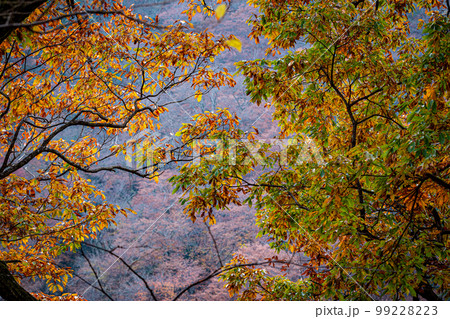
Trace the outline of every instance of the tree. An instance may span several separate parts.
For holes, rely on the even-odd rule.
[[[15,1],[11,0],[5,0],[0,3],[0,12],[2,12],[0,16],[0,43],[4,41],[11,33],[11,32],[17,28],[17,24],[19,24],[41,5],[47,1],[45,0],[22,0]]]
[[[278,122],[280,143],[287,139],[293,144],[281,151],[257,139],[258,129],[248,133],[238,128],[239,118],[225,111],[197,115],[195,123],[186,124],[180,132],[184,141],[198,139],[197,146],[186,150],[187,154],[203,154],[196,162],[186,163],[172,181],[183,193],[184,211],[194,220],[199,217],[214,223],[214,211],[244,204],[255,205],[260,235],[269,237],[271,248],[301,253],[308,257],[303,275],[308,278],[293,282],[282,276],[271,277],[261,269],[253,267],[237,267],[225,272],[222,277],[230,293],[244,300],[297,300],[312,299],[329,300],[412,299],[440,300],[449,298],[449,200],[450,184],[448,177],[450,165],[449,150],[450,26],[448,2],[420,0],[368,1],[250,0],[260,13],[248,20],[252,27],[251,38],[258,42],[261,37],[268,38],[270,45],[266,59],[239,62],[239,71],[246,76],[247,92],[255,102],[273,110],[272,118]],[[422,34],[410,30],[420,16],[418,27]],[[228,266],[246,262],[237,256]],[[205,143],[201,139],[216,139],[216,146]]]
[[[82,242],[89,238],[93,239],[103,229],[114,223],[114,218],[120,214],[127,215],[128,211],[107,203],[101,190],[96,189],[89,178],[90,174],[121,171],[156,180],[159,173],[157,166],[138,165],[134,168],[115,158],[122,154],[128,159],[146,136],[122,143],[116,142],[117,138],[140,132],[159,130],[158,116],[168,111],[169,105],[180,102],[167,94],[175,88],[183,86],[192,87],[197,98],[211,89],[235,83],[226,70],[213,70],[209,65],[217,55],[229,47],[225,38],[216,38],[208,32],[193,32],[193,24],[176,20],[172,25],[160,26],[157,18],[143,18],[117,1],[93,1],[82,5],[61,1],[45,2],[42,6],[23,11],[24,15],[14,17],[6,32],[2,28],[0,50],[2,61],[0,67],[0,155],[1,159],[0,172],[0,280],[2,297],[16,299],[2,287],[15,287],[10,271],[17,280],[28,277],[45,279],[51,293],[62,291],[71,273],[70,269],[57,266],[54,259],[63,252],[79,249]],[[59,298],[41,294],[33,295],[39,299]],[[80,298],[69,294],[61,298]],[[176,160],[173,151],[169,160]],[[183,96],[182,101],[191,96]]]

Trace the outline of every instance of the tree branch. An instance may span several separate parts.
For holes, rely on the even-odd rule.
[[[450,190],[450,184],[434,175],[427,173],[426,176],[439,185],[447,189],[448,190]]]
[[[209,226],[206,221],[204,223],[213,242],[215,249],[219,262],[220,266],[222,267],[224,266],[220,255],[220,251],[219,251],[217,243],[214,236],[213,235],[211,231]]]
[[[122,257],[116,254],[112,251],[86,242],[83,242],[80,244],[95,248],[108,253],[113,256],[119,260],[137,277],[143,282],[146,288],[150,293],[153,299],[156,301],[158,300],[155,295],[153,291],[150,287],[145,279],[134,270],[132,266],[127,263]]]
[[[87,257],[84,251],[82,245],[80,249],[81,254],[88,263],[88,264],[94,275],[99,285],[99,290],[108,298],[112,301],[114,301],[114,299],[105,291],[100,279],[95,269],[91,263],[90,259]]]

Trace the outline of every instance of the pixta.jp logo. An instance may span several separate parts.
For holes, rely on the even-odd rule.
[[[137,134],[127,142],[126,154],[127,162],[130,167],[140,168],[153,167],[156,165],[162,165],[176,161],[173,156],[175,148],[178,152],[177,159],[189,160],[195,163],[200,163],[200,161],[207,161],[212,164],[219,162],[223,164],[234,165],[248,164],[249,161],[255,161],[257,165],[263,165],[268,164],[265,154],[277,152],[278,156],[278,165],[300,165],[306,162],[314,162],[320,165],[324,164],[320,150],[312,139],[304,135],[286,139],[197,139],[187,144],[180,146],[180,142],[177,142],[173,135],[164,135],[160,133],[145,131]]]

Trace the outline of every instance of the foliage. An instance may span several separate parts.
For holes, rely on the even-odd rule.
[[[131,140],[126,143],[113,142],[124,134],[132,135],[137,132],[158,130],[159,115],[168,111],[168,105],[177,103],[164,97],[168,91],[183,85],[192,87],[197,96],[224,85],[234,85],[234,81],[227,71],[215,71],[209,65],[215,57],[229,47],[225,38],[216,38],[208,32],[194,32],[192,24],[180,20],[165,26],[159,25],[157,17],[153,19],[137,15],[117,1],[94,1],[77,6],[78,14],[72,14],[72,8],[67,1],[52,1],[35,10],[25,21],[26,28],[18,28],[0,46],[1,63],[0,68],[0,155],[1,159],[0,176],[0,260],[20,262],[8,263],[10,269],[19,278],[38,277],[46,280],[50,293],[62,292],[72,271],[68,268],[61,268],[54,263],[56,256],[66,251],[76,249],[88,238],[95,238],[99,232],[114,223],[114,218],[121,214],[126,215],[127,211],[106,202],[103,192],[93,186],[87,175],[105,171],[123,171],[147,178],[157,178],[158,173],[153,167],[131,168],[118,160],[114,163],[114,157],[122,154],[128,157],[132,155],[127,149],[134,148],[141,140]],[[81,14],[97,10],[108,14],[97,16]]]
[[[209,138],[222,140],[224,155],[213,160],[207,154],[218,152],[218,148],[202,147],[203,155],[198,160],[184,165],[172,182],[184,192],[180,203],[186,204],[185,211],[193,220],[199,216],[214,223],[214,209],[224,209],[243,202],[257,208],[257,222],[261,236],[269,236],[272,248],[305,254],[309,259],[304,265],[306,280],[291,282],[281,277],[272,277],[260,270],[251,268],[236,268],[222,275],[230,292],[245,300],[343,299],[348,300],[424,298],[430,300],[449,299],[449,175],[450,162],[449,153],[450,23],[444,2],[423,0],[367,1],[249,0],[260,12],[249,20],[252,27],[250,37],[257,41],[263,37],[269,40],[268,58],[238,63],[239,70],[246,78],[247,93],[253,101],[273,109],[273,118],[280,128],[279,139],[312,139],[322,155],[323,162],[309,156],[313,160],[296,161],[306,152],[304,147],[289,147],[289,162],[284,163],[282,153],[256,141],[258,131],[246,133],[239,129],[237,118],[223,110],[198,115],[194,124],[186,125],[180,132],[184,141]],[[427,18],[418,24],[423,33],[419,38],[411,35],[410,25],[414,15],[425,13]],[[257,157],[244,138],[254,143],[260,151]],[[231,138],[235,140],[234,152],[230,151]],[[237,256],[231,265],[241,262]]]

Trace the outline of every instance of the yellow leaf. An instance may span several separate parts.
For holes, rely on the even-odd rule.
[[[240,52],[241,52],[242,48],[242,44],[240,40],[236,38],[225,41],[227,42],[226,43],[226,44],[234,48]]]
[[[424,100],[428,101],[428,100],[432,99],[433,101],[436,97],[436,96],[433,86],[428,86],[426,89],[426,91],[424,95]]]
[[[196,98],[198,102],[201,102],[202,98],[202,93],[199,91],[198,90],[195,94],[195,98]]]
[[[328,197],[323,203],[322,207],[327,207],[330,203],[332,201],[332,197]]]
[[[224,4],[222,4],[216,7],[215,11],[216,18],[218,21],[222,19],[225,14],[227,10],[227,6]]]

